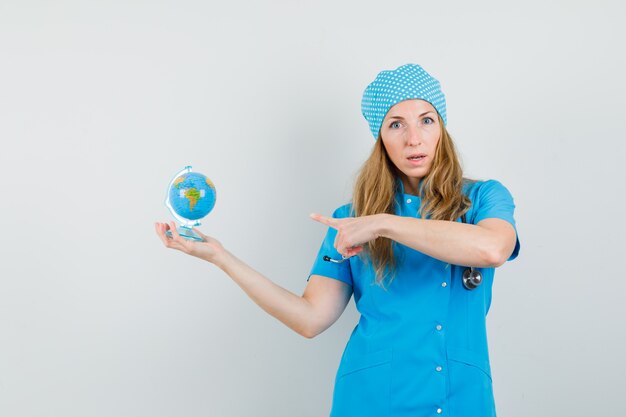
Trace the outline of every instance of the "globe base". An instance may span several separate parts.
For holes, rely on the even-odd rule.
[[[188,240],[197,241],[204,241],[204,239],[196,233],[190,228],[183,226],[179,226],[178,228],[177,226],[177,231],[180,236]],[[169,230],[165,233],[168,237],[172,237],[172,234],[170,230]]]

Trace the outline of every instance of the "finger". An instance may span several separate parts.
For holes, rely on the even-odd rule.
[[[350,257],[354,256],[363,251],[363,246],[353,246],[355,247],[348,248],[348,257]]]
[[[155,230],[157,234],[162,240],[166,237],[164,233],[164,230],[163,225],[164,224],[156,222],[158,223],[155,223]]]
[[[188,248],[189,241],[185,238],[181,237],[177,230],[176,224],[173,221],[169,223],[169,229],[172,235],[171,243],[175,244],[174,248],[178,249],[184,252],[187,252]]]
[[[339,230],[335,238],[334,245],[338,252],[347,257],[350,257],[351,250],[358,245],[352,243],[351,241],[344,231]]]
[[[168,227],[167,224],[157,223],[156,222],[155,227],[158,235],[161,240],[166,247],[170,247],[171,245],[172,240],[166,236],[165,232]]]
[[[180,236],[177,230],[175,223],[173,221],[168,224],[169,228],[170,231],[174,240],[176,240],[180,239]]]
[[[355,246],[352,242],[351,238],[345,230],[338,229],[337,235],[335,239],[335,247],[345,256],[349,257],[350,249]]]
[[[341,245],[337,245],[335,248],[339,254],[346,258],[350,257],[350,250],[348,247]]]
[[[317,213],[313,213],[309,215],[312,219],[328,226],[336,229],[338,224],[339,224],[339,220],[331,217],[327,217]]]

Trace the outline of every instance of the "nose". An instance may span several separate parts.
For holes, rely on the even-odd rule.
[[[421,132],[420,132],[418,127],[417,126],[409,125],[406,131],[406,142],[408,146],[416,146],[420,145],[422,140],[421,136]]]

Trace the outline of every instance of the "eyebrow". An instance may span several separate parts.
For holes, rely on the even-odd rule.
[[[404,119],[403,117],[399,116],[390,116],[389,119]],[[435,113],[432,111],[428,111],[426,112],[421,114],[417,117],[421,117],[429,113]]]

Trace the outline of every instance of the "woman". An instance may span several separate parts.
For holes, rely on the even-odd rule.
[[[514,206],[512,195],[496,180],[478,181],[464,179],[452,140],[445,127],[447,123],[445,101],[439,82],[418,65],[407,64],[390,71],[382,71],[363,93],[362,110],[376,141],[371,155],[364,165],[356,182],[352,202],[337,209],[331,218],[314,213],[311,218],[329,226],[302,297],[281,288],[233,256],[214,239],[201,234],[205,242],[184,241],[176,233],[174,224],[155,224],[156,230],[166,246],[205,259],[223,269],[261,307],[303,336],[312,338],[331,326],[343,312],[352,294],[361,316],[343,353],[335,381],[331,417],[373,416],[495,416],[485,321],[491,300],[491,290],[495,268],[518,256],[519,244],[513,216]],[[172,229],[173,239],[168,239],[164,233]]]

